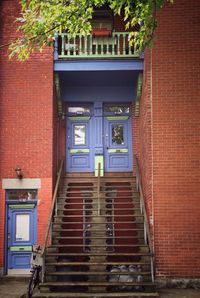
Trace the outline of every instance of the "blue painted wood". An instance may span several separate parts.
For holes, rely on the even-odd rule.
[[[131,123],[131,117],[126,120],[108,120],[106,116],[104,121],[105,125],[105,170],[108,172],[123,172],[132,171],[132,144]],[[113,125],[121,125],[123,128],[124,141],[123,144],[119,144],[113,143],[112,136],[112,129]],[[117,153],[121,149],[127,149],[127,152],[122,152],[124,151]],[[110,152],[109,153],[110,149],[115,149],[116,152]]]
[[[61,93],[61,97],[63,101],[74,102],[99,102],[103,100],[105,102],[129,102],[133,101],[136,96],[137,85],[138,71],[106,71],[96,72],[98,71],[84,72],[78,71],[76,72],[65,72],[59,73]]]
[[[69,116],[67,119],[67,130],[66,147],[67,153],[66,168],[67,172],[92,172],[94,167],[92,140],[92,122],[91,118],[88,120],[80,120],[80,115],[78,116],[76,121],[74,116],[72,121]],[[75,140],[75,128],[76,126],[80,126],[84,127],[85,131],[85,143],[83,144],[77,144]],[[88,152],[83,152],[86,148]],[[79,152],[73,150],[75,149],[79,150],[77,151]],[[80,151],[83,150],[82,152]]]
[[[31,246],[36,244],[37,234],[37,211],[36,207],[31,209],[27,208],[10,208],[11,205],[8,205],[7,228],[7,242],[8,254],[7,259],[8,265],[8,269],[25,269],[30,268],[30,260],[31,256],[30,247]],[[16,224],[17,216],[20,215],[28,215],[29,217],[29,239],[25,241],[21,239],[16,237]],[[24,247],[24,251],[14,251],[18,249],[19,248],[17,247]],[[26,247],[28,251],[26,251]]]
[[[93,127],[93,133],[92,137],[94,149],[94,154],[97,155],[102,155],[103,153],[103,123],[102,119],[103,115],[103,103],[101,102],[95,102],[94,104],[94,108]]]
[[[57,60],[58,58],[58,32],[56,32],[55,35],[54,50],[54,60]]]
[[[71,72],[78,71],[85,71],[83,72],[90,71],[108,71],[129,70],[135,70],[142,71],[144,67],[143,59],[130,59],[126,60],[125,59],[121,60],[111,60],[107,61],[103,60],[96,60],[90,61],[92,60],[76,61],[68,61],[70,60],[64,61],[55,61],[54,64],[54,71],[73,71]]]
[[[68,117],[67,122],[67,141],[66,145],[67,151],[67,158],[66,162],[67,166],[66,170],[69,172],[94,172],[95,156],[101,155],[105,157],[105,169],[107,172],[118,171],[132,171],[132,151],[131,128],[131,121],[130,114],[118,118],[115,114],[110,118],[103,113],[103,102],[94,102],[92,111],[89,120],[81,120],[81,116],[74,117],[72,118]],[[85,126],[86,137],[85,144],[75,144],[74,133],[74,128],[76,125]],[[115,144],[112,140],[112,129],[113,125],[121,125],[123,129],[124,140],[123,144]],[[122,152],[119,152],[120,148]],[[83,151],[87,149],[87,152]]]
[[[78,86],[69,86],[67,89],[67,86],[64,86],[62,92],[62,97],[63,101],[78,102],[94,102],[102,100],[103,97],[105,103],[106,102],[125,102],[129,101],[134,100],[134,99],[136,95],[136,90],[133,85],[132,87],[126,86],[128,87],[114,86],[107,87],[95,86],[88,87]]]

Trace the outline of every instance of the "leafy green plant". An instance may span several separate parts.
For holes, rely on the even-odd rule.
[[[16,19],[19,36],[15,41],[10,44],[9,48],[11,57],[17,56],[18,59],[22,61],[27,59],[31,53],[37,50],[42,51],[45,46],[52,44],[56,31],[63,30],[67,30],[72,36],[78,33],[87,34],[91,32],[91,21],[94,10],[106,4],[108,5],[115,15],[122,15],[125,23],[126,29],[130,31],[130,44],[134,44],[139,51],[151,44],[154,33],[157,23],[155,16],[156,10],[162,8],[164,4],[165,0],[20,0],[21,6],[21,12],[20,17]],[[167,0],[168,2],[173,3],[173,0]]]

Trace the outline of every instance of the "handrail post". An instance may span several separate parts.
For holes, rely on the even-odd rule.
[[[100,215],[100,181],[101,167],[101,163],[98,163],[98,178],[97,176],[98,181],[97,184],[98,182],[97,186],[97,190],[98,204],[98,215]]]

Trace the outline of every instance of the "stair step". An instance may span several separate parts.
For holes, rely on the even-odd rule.
[[[115,282],[79,282],[74,282],[68,281],[70,282],[65,281],[59,282],[60,281],[52,282],[45,282],[39,285],[39,287],[48,287],[57,286],[61,287],[70,286],[107,286],[122,286],[120,285],[127,286],[144,286],[151,287],[155,286],[155,284],[151,282],[123,282],[119,281]]]
[[[83,275],[89,276],[93,276],[98,275],[107,276],[114,275],[112,276],[119,275],[131,275],[136,276],[140,275],[145,276],[150,276],[151,274],[151,272],[141,272],[143,271],[137,272],[129,272],[131,271],[123,272],[120,271],[116,272],[108,272],[110,271],[102,272],[96,271],[94,272],[90,271],[84,272],[86,271],[64,271],[60,272],[47,272],[46,275],[51,276],[71,276],[80,275],[85,276]],[[90,264],[87,265],[90,266]]]
[[[115,216],[116,217],[121,217],[119,218],[123,217],[127,218],[128,217],[132,217],[143,218],[143,215],[132,214],[128,214],[126,215],[122,214],[118,215],[119,214],[114,214],[108,215],[106,214],[102,216],[100,214],[100,217],[107,218],[107,217],[111,217]],[[56,218],[78,218],[76,217],[81,218],[79,217],[83,218],[83,214],[79,215],[80,214],[76,215],[78,214],[75,214],[71,215],[57,215],[53,217]],[[92,215],[88,215],[86,214],[85,213],[84,218],[93,218],[96,216]]]
[[[65,229],[59,228],[61,229],[55,228],[54,228],[53,232],[69,232],[67,231],[72,232],[72,231],[75,232],[73,231],[80,232],[91,231],[91,228],[93,227],[87,227],[89,228],[85,227],[87,228],[77,229]],[[114,230],[115,232],[122,231],[131,231],[129,232],[133,231],[137,232],[140,231],[144,231],[144,229],[143,228],[139,229],[140,228],[133,229],[135,228],[131,229],[123,229],[115,228]],[[92,229],[93,232],[98,231],[100,230],[98,229]]]
[[[49,262],[45,265],[50,266],[77,266],[82,265],[91,266],[92,265],[97,266],[101,265],[108,266],[116,266],[127,265],[125,266],[134,265],[149,265],[148,263],[136,262],[103,262],[74,262],[69,262],[64,261],[62,262]]]
[[[96,201],[98,200],[94,198],[90,198],[90,199],[86,201],[87,200],[82,200],[78,202],[76,200],[78,199],[75,199],[75,202],[73,202],[73,197],[70,198],[64,198],[60,199],[58,203],[57,202],[58,207],[60,205],[84,205],[82,206],[88,205],[88,204],[92,206],[98,203],[96,202],[94,202],[95,199]],[[107,199],[109,198],[106,199],[110,201],[104,201],[100,200],[101,204],[107,205],[111,205],[112,204],[113,206],[124,205],[130,205],[136,207],[134,208],[138,208],[140,207],[140,203],[141,202],[130,199],[128,200],[130,201],[121,200],[123,201],[116,201],[111,202],[112,199],[111,198]],[[63,201],[63,202],[61,201],[62,199]]]
[[[101,191],[103,190],[101,189],[107,190],[115,188],[116,189],[122,191],[133,190],[137,191],[137,189],[135,183],[131,183],[133,184],[125,185],[100,185]],[[77,185],[71,185],[67,184],[67,186],[62,187],[58,190],[61,191],[68,191],[70,189],[87,190],[97,189],[98,187],[98,185],[87,185],[89,186],[82,185],[77,183]]]
[[[138,248],[143,247],[148,247],[148,245],[144,244],[118,244],[114,243],[116,244],[101,244],[103,245],[95,244],[97,245],[93,244],[86,244],[88,245],[82,244],[57,244],[51,245],[52,248],[61,247],[86,247],[84,246],[91,247],[106,247],[104,248],[111,247],[135,247],[133,248],[138,247]]]
[[[131,224],[131,223],[139,225],[144,225],[143,222],[129,221],[111,221],[99,222],[94,224],[94,223],[88,221],[88,222],[81,221],[77,222],[78,221],[72,222],[73,221],[69,222],[59,221],[55,221],[54,224],[60,224],[62,225],[71,224],[69,225],[73,224],[77,225],[78,224],[83,224],[83,222],[86,224],[96,225],[96,226],[100,225],[111,224]]]
[[[132,292],[122,292],[116,291],[118,292],[104,293],[72,293],[68,292],[66,297],[66,293],[61,292],[57,292],[53,293],[54,292],[48,293],[35,293],[33,296],[33,297],[38,298],[52,298],[50,297],[57,298],[61,298],[65,297],[70,298],[106,298],[113,297],[118,298],[116,297],[123,298],[142,297],[159,297],[159,294],[156,292]]]
[[[112,210],[116,212],[117,211],[130,211],[134,213],[133,211],[140,211],[140,210],[139,206],[138,208],[131,208],[131,211],[130,208],[114,208],[114,204],[112,207],[112,208],[107,207],[105,210],[105,208],[101,208],[101,211],[112,211]],[[68,208],[63,208],[59,207],[59,204],[58,206],[58,211],[68,211],[70,212],[75,211],[79,212],[77,211],[98,211],[98,209],[96,208],[84,208],[84,206],[81,208],[74,209]],[[91,203],[87,203],[85,204],[89,204]],[[81,203],[77,204],[80,205],[80,204]],[[69,203],[68,204],[69,206]]]
[[[108,196],[100,196],[101,200],[104,199],[118,199],[122,198],[123,200],[128,199],[138,198],[138,202],[139,200],[139,196],[137,192],[135,194],[129,195],[125,195],[119,196],[119,195],[110,197]],[[82,199],[84,200],[89,199],[93,199],[96,197],[90,196],[81,195],[77,196],[70,196],[72,197],[65,195],[64,197],[63,195],[61,196],[56,197],[59,199],[61,198],[66,199],[80,199],[78,200]],[[96,198],[97,200],[97,195]]]
[[[63,253],[57,252],[55,253],[47,251],[47,256],[64,256],[69,257],[67,256],[72,257],[76,256],[78,257],[85,256],[89,257],[92,256],[99,256],[112,257],[121,256],[136,257],[147,256],[151,256],[151,254],[149,253],[132,253],[134,252],[128,253],[123,253],[125,252],[119,253],[112,253],[108,252],[94,253],[90,252],[76,253]],[[132,262],[132,264],[141,264],[145,265],[150,263],[142,262]]]
[[[112,235],[114,236],[87,236],[81,237],[75,236],[67,237],[69,236],[64,237],[66,236],[56,236],[53,238],[57,240],[68,239],[82,239],[80,240],[87,239],[91,240],[98,239],[103,239],[107,240],[112,239],[137,239],[135,240],[139,239],[137,240],[141,239],[140,240],[144,238],[145,237],[133,236],[132,235],[126,236],[118,236]]]

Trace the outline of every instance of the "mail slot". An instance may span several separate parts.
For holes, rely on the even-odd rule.
[[[120,149],[115,149],[109,148],[108,151],[108,153],[111,153],[109,154],[114,153],[128,153],[128,149],[124,148]]]
[[[70,149],[70,153],[73,154],[87,153],[89,153],[89,149]]]

